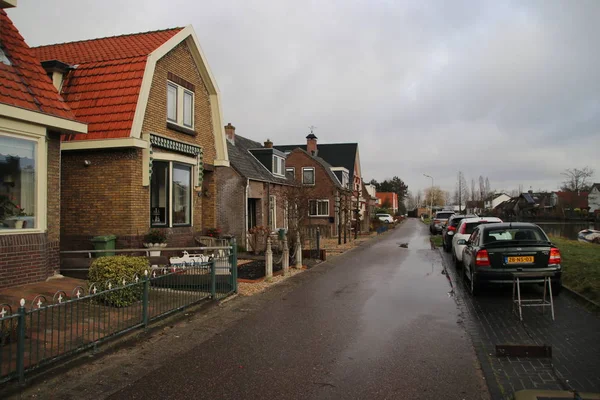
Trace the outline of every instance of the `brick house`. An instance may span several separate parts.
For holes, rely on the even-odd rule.
[[[44,280],[58,271],[59,264],[60,214],[60,134],[86,134],[87,126],[79,120],[61,97],[32,51],[25,42],[3,8],[15,7],[16,1],[0,1],[0,288]]]
[[[300,147],[290,150],[286,159],[286,172],[288,176],[296,181],[300,189],[298,197],[300,210],[305,202],[306,206],[301,212],[309,216],[302,221],[302,225],[319,226],[324,237],[338,235],[340,225],[346,223],[350,226],[351,216],[351,192],[348,188],[349,176],[349,171],[344,168],[334,168],[322,158],[311,154]],[[336,204],[341,204],[341,210],[348,210],[347,214],[339,210]]]
[[[152,227],[168,232],[170,246],[194,245],[193,235],[209,227],[216,227],[216,168],[229,166],[221,119],[219,91],[191,26],[179,28],[37,47],[34,51],[77,118],[88,123],[89,135],[63,134],[61,146],[62,159],[61,248],[65,250],[90,248],[93,235],[116,234],[118,248],[141,247],[143,235]]]
[[[364,230],[369,230],[369,221],[364,217],[368,206],[368,199],[364,197],[362,187],[363,183],[359,152],[358,143],[349,143],[317,144],[318,137],[311,132],[306,138],[306,145],[276,145],[275,147],[285,153],[290,152],[297,148],[305,148],[310,155],[313,155],[329,164],[331,168],[344,188],[350,188],[352,195],[352,209],[359,209],[361,224],[359,229]],[[352,226],[354,226],[355,214],[353,211],[351,215]],[[348,177],[347,182],[343,176],[347,171]]]
[[[389,208],[394,216],[398,212],[398,197],[397,193],[393,192],[376,192],[376,196],[378,200],[378,207]]]
[[[295,185],[295,181],[286,177],[286,165],[285,154],[273,148],[273,143],[267,140],[264,145],[257,142],[235,134],[235,127],[229,123],[225,128],[229,158],[231,167],[227,168],[218,168],[217,173],[218,187],[217,191],[218,225],[224,233],[236,236],[238,243],[248,248],[247,231],[256,226],[268,227],[272,233],[279,228],[288,228],[287,200],[287,193],[286,188]]]

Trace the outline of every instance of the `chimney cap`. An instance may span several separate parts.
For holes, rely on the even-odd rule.
[[[307,135],[306,139],[318,139],[316,135],[315,136],[312,132],[308,135]]]

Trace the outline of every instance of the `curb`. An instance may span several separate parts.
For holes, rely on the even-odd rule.
[[[591,306],[597,309],[598,310],[600,310],[600,304],[599,304],[585,296],[577,292],[571,288],[563,284],[562,286],[565,291],[571,296],[578,300],[580,300],[586,302]]]

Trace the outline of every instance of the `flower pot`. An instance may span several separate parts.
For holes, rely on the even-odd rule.
[[[149,253],[151,257],[157,257],[161,255],[161,251],[160,249],[164,248],[168,245],[165,243],[143,243],[144,247],[148,248],[149,249]]]
[[[15,229],[22,229],[25,221],[23,220],[16,220],[15,223]]]

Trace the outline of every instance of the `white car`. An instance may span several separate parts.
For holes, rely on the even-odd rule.
[[[476,226],[483,224],[498,223],[504,222],[500,218],[494,217],[475,217],[473,218],[466,218],[460,221],[459,225],[452,239],[452,257],[456,266],[458,267],[462,267],[463,251],[466,245],[456,243],[461,239],[468,240]]]
[[[393,217],[389,214],[385,214],[381,213],[382,214],[376,214],[376,217],[381,221],[387,223],[394,223],[394,221]]]

